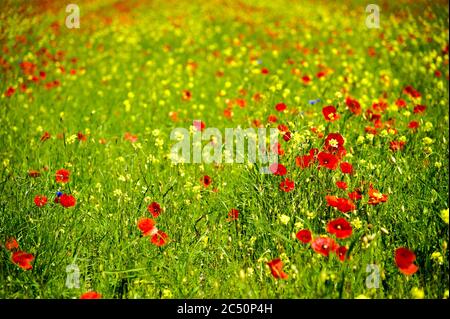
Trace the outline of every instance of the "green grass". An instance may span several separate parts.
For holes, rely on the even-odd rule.
[[[129,1],[114,5],[114,1],[79,1],[81,29],[65,28],[65,3],[57,1],[47,7],[40,1],[3,1],[0,6],[1,56],[10,67],[0,66],[0,166],[0,298],[78,298],[83,292],[95,290],[107,298],[356,298],[413,298],[412,288],[423,289],[424,298],[448,298],[449,273],[448,250],[449,230],[440,213],[448,207],[448,55],[441,52],[448,44],[448,8],[445,3],[401,2],[381,7],[379,30],[365,27],[365,2],[355,1],[348,3],[269,1],[226,2],[222,1]],[[280,177],[260,174],[255,166],[243,164],[172,164],[169,158],[171,130],[177,127],[189,128],[195,118],[220,129],[250,126],[255,118],[266,124],[269,114],[277,114],[278,122],[266,126],[288,125],[294,136],[289,142],[279,141],[286,153],[280,157],[296,187],[289,193],[279,191]],[[342,262],[333,254],[323,257],[294,237],[301,228],[310,229],[315,236],[326,235],[326,224],[332,219],[346,216],[326,204],[325,195],[347,195],[335,186],[337,180],[346,180],[350,191],[363,185],[364,196],[347,218],[354,226],[351,238],[336,241],[351,248],[350,259]],[[354,165],[355,175],[345,176],[338,171],[296,168],[295,157],[321,147],[325,141],[310,131],[315,126],[325,135],[335,131],[345,136],[346,160]],[[367,135],[365,128],[373,125],[363,115],[355,116],[345,109],[345,97],[349,95],[359,100],[364,112],[384,95],[389,107],[382,115],[383,124],[392,118],[397,134]],[[158,248],[141,234],[136,224],[139,217],[151,217],[145,208],[154,200],[165,209],[156,220],[158,228],[169,234],[168,244]],[[2,243],[15,236],[22,250],[34,254],[33,269],[25,271],[11,262],[11,254]],[[416,254],[419,271],[411,276],[403,275],[395,265],[394,252],[397,247],[407,247]],[[48,78],[38,83],[30,82],[18,65],[23,61],[35,62]],[[366,265],[377,264],[381,271],[380,289],[366,289]],[[76,264],[80,270],[80,289],[66,288],[66,266]],[[281,256],[288,279],[276,280],[265,263]],[[375,206],[366,204],[368,183],[388,197],[388,201]],[[75,195],[77,206],[67,209],[53,202],[57,190]],[[53,53],[64,51],[63,59],[44,65],[36,53],[42,47]],[[227,99],[245,98],[246,108],[234,107],[232,120],[223,116]],[[337,106],[341,119],[326,124],[320,110],[330,104]],[[72,171],[69,184],[55,183],[55,172],[62,167]],[[423,95],[416,102],[401,92],[410,84]],[[389,141],[406,139],[404,150],[390,152]],[[48,196],[49,204],[37,208],[32,199],[39,194]],[[226,220],[231,207],[240,210],[239,220],[230,223]],[[62,85],[47,91],[42,83],[58,79]],[[331,71],[321,80],[315,78],[321,64]],[[205,189],[199,181],[204,174],[212,177],[212,185]],[[428,106],[423,115],[413,114],[415,103]],[[123,139],[125,131],[139,136],[135,144]],[[275,105],[282,101],[289,107],[286,113],[276,112]],[[416,133],[406,126],[413,119],[421,123]],[[399,96],[407,100],[407,108],[394,107]],[[182,90],[190,90],[192,100],[182,101]],[[39,178],[28,177],[30,168],[42,172]],[[85,143],[75,138],[80,131],[89,137]],[[300,78],[307,73],[313,81],[306,86]],[[45,130],[53,136],[48,141],[39,142]],[[17,90],[10,98],[3,94],[11,86]],[[431,257],[436,251],[442,255],[442,263]],[[178,122],[172,121],[169,112],[178,112]],[[60,26],[56,34],[50,26],[56,20]],[[20,91],[19,84],[26,83],[29,89],[26,93]],[[290,216],[288,224],[281,223],[280,215]],[[255,93],[264,95],[259,103],[252,98]],[[17,43],[17,36],[24,36],[27,43]],[[376,57],[368,56],[369,47],[375,49]],[[187,65],[191,62],[198,63],[194,72]],[[307,101],[320,98],[321,102],[311,105]],[[268,76],[260,73],[262,67],[269,69]],[[432,139],[432,144],[424,145],[425,137]],[[63,65],[65,73],[57,71]]]

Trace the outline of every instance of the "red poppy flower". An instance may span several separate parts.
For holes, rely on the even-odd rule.
[[[238,98],[236,99],[236,103],[240,108],[244,108],[246,105],[246,101],[247,100]]]
[[[311,231],[307,230],[301,230],[296,234],[296,238],[300,241],[305,244],[311,242],[312,238],[312,234]]]
[[[409,128],[414,130],[418,128],[419,126],[419,122],[415,121],[411,121],[410,123],[409,121],[408,128]]]
[[[387,109],[388,105],[386,102],[382,101],[378,102],[376,102],[372,104],[372,109],[376,111],[377,112],[383,112]]]
[[[189,101],[192,97],[192,95],[190,91],[188,90],[183,90],[182,93],[182,99],[185,101]]]
[[[138,138],[138,136],[136,135],[131,134],[130,132],[126,132],[124,135],[124,139],[132,143],[133,143],[137,142]]]
[[[326,74],[326,72],[324,71],[318,71],[320,72],[316,73],[316,77],[319,78],[321,78],[325,76]]]
[[[407,105],[405,100],[398,98],[400,99],[397,99],[395,103],[399,108],[403,108],[407,106],[405,105]]]
[[[138,227],[141,231],[144,237],[145,236],[154,235],[157,231],[157,230],[155,226],[155,222],[154,220],[149,218],[144,217],[140,219],[139,220],[137,224]]]
[[[211,184],[212,180],[211,180],[210,176],[206,175],[202,177],[201,180],[201,181],[205,187],[207,187]]]
[[[206,128],[206,124],[202,121],[196,120],[193,121],[193,126],[195,127],[197,131],[202,131]]]
[[[46,131],[47,132],[43,132],[45,133],[41,136],[40,141],[43,142],[51,138],[51,137],[50,133]]]
[[[346,150],[344,147],[344,143],[345,143],[344,139],[341,134],[337,133],[329,133],[325,140],[324,146],[324,150],[332,154],[337,156],[338,158],[339,159],[346,154]]]
[[[347,258],[346,254],[348,250],[347,247],[343,246],[341,246],[335,250],[336,255],[337,255],[340,260],[341,261],[345,261],[348,257]]]
[[[352,164],[351,164],[347,162],[341,162],[340,165],[341,172],[345,174],[352,174],[353,172],[353,168]]]
[[[76,200],[74,196],[65,194],[63,194],[59,197],[59,201],[62,206],[66,208],[72,207],[75,206],[76,202]]]
[[[7,97],[8,97],[12,96],[15,92],[16,91],[14,87],[10,87],[5,91],[4,95]]]
[[[277,117],[274,115],[270,115],[269,114],[268,119],[267,121],[270,123],[274,123],[277,122]]]
[[[102,297],[102,295],[101,294],[94,291],[90,291],[92,292],[87,292],[82,294],[80,297],[80,299],[101,299]]]
[[[60,169],[56,172],[55,179],[56,177],[56,182],[61,183],[65,183],[69,182],[70,173],[71,172],[65,169]]]
[[[36,206],[41,207],[45,205],[46,205],[46,204],[48,200],[46,196],[42,195],[36,195],[34,199],[34,202]]]
[[[314,157],[310,155],[304,155],[296,157],[296,166],[300,167],[301,168],[306,168],[311,166],[314,162]]]
[[[14,251],[12,255],[11,259],[13,263],[17,265],[21,268],[25,270],[29,270],[32,269],[32,265],[30,263],[34,260],[34,256],[31,254],[21,251]]]
[[[335,170],[338,166],[338,161],[337,157],[329,153],[321,152],[318,154],[319,166],[321,167],[325,167],[331,170]]]
[[[353,200],[358,200],[362,199],[362,194],[360,190],[358,189],[355,190],[355,191],[348,193],[349,198]]]
[[[396,264],[400,271],[401,272],[406,275],[411,275],[415,273],[416,273],[419,268],[418,266],[413,263],[416,259],[416,255],[412,251],[407,248],[403,247],[401,247],[395,250],[395,260]]]
[[[285,110],[286,110],[287,107],[285,103],[277,103],[275,107],[277,111],[281,112]]]
[[[166,233],[160,230],[158,230],[157,233],[152,236],[151,241],[153,244],[159,247],[163,246],[166,244],[168,236]]]
[[[157,202],[153,202],[149,205],[148,205],[147,209],[155,218],[159,216],[161,212],[161,207]]]
[[[295,182],[287,178],[280,183],[279,187],[282,191],[286,192],[290,192],[291,191],[295,188]]]
[[[420,114],[424,112],[425,112],[426,108],[426,106],[424,105],[416,105],[414,108],[413,112],[416,114]]]
[[[226,220],[230,221],[237,220],[239,216],[239,210],[233,208],[233,209],[230,210],[228,214],[228,219]]]
[[[87,141],[87,136],[81,132],[78,132],[77,135],[78,140],[81,141]]]
[[[303,83],[305,84],[309,84],[311,81],[311,77],[307,75],[306,75],[301,78]]]
[[[270,71],[266,68],[262,68],[261,71],[261,72],[263,75],[267,75],[269,72]]]
[[[279,143],[275,143],[272,147],[272,152],[277,154],[280,155],[284,155],[285,153],[285,151],[284,151]]]
[[[338,201],[338,197],[336,196],[326,195],[325,198],[327,202],[327,205],[333,207],[337,207],[338,203],[339,203]]]
[[[346,100],[346,104],[348,108],[353,114],[357,115],[361,114],[362,110],[361,109],[360,103],[355,99],[353,99],[349,97],[347,97]]]
[[[336,184],[337,187],[344,190],[348,188],[348,186],[346,182],[342,181],[337,181]]]
[[[288,126],[284,124],[279,124],[278,127],[277,127],[279,131],[285,133],[283,132],[288,132],[289,130]]]
[[[230,108],[226,108],[223,112],[224,116],[229,119],[231,119],[232,118],[234,114],[232,110]]]
[[[28,172],[28,176],[33,177],[31,178],[36,178],[40,176],[40,172],[37,170],[29,170]]]
[[[346,213],[352,211],[356,209],[356,207],[353,202],[349,199],[342,198],[338,198],[337,208],[340,211],[344,213]]]
[[[370,127],[365,127],[365,132],[370,134],[377,135],[378,132],[376,128]]]
[[[336,113],[336,108],[333,106],[325,106],[322,110],[323,115],[326,121],[328,122],[332,122],[337,120],[341,117]]]
[[[272,275],[277,279],[287,279],[288,277],[289,276],[285,273],[284,273],[282,269],[283,265],[282,261],[278,258],[267,263],[267,264],[270,268]]]
[[[291,139],[291,132],[286,132],[283,136],[283,140],[287,142]]]
[[[269,168],[273,175],[279,176],[283,176],[286,175],[287,171],[284,165],[276,163],[272,163]]]
[[[391,141],[390,144],[389,149],[394,152],[398,151],[403,149],[405,144],[407,144],[403,141]]]
[[[381,193],[377,190],[373,188],[372,184],[371,184],[368,191],[369,199],[368,204],[372,205],[376,205],[383,202],[386,202],[388,197],[387,195]]]
[[[319,237],[312,241],[312,242],[311,246],[315,252],[325,256],[328,256],[330,252],[334,251],[339,247],[337,243],[331,238],[327,237]]]
[[[347,221],[343,218],[337,218],[337,219],[330,221],[327,226],[327,232],[331,234],[333,234],[338,238],[342,239],[350,237],[352,233],[352,228],[349,222]]]
[[[12,251],[18,249],[19,247],[17,240],[14,238],[9,238],[5,243],[5,248],[10,251]]]

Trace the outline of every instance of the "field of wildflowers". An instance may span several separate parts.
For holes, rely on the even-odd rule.
[[[448,57],[449,12],[446,1],[380,1],[368,11],[366,1],[293,1],[213,0],[209,1],[75,0],[70,8],[66,1],[22,0],[0,0],[0,298],[427,298],[440,299],[449,297],[449,212],[448,205],[449,76]],[[257,129],[273,129],[278,138],[261,152],[276,155],[276,162],[239,161],[224,150],[220,141],[234,143],[225,133],[226,128],[255,130],[244,138],[247,146],[256,140]],[[173,132],[178,128],[187,132],[189,156],[176,162],[173,146],[183,138]],[[199,151],[219,151],[213,161],[194,161]],[[206,134],[211,127],[224,136]]]

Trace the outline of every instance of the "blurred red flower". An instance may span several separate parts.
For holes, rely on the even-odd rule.
[[[155,221],[149,218],[144,217],[140,219],[139,218],[137,225],[138,227],[141,231],[143,235],[143,236],[154,235],[157,231],[156,227],[155,226]]]
[[[48,200],[46,196],[42,195],[36,195],[34,199],[34,202],[36,206],[41,207],[45,205],[46,205],[46,204]]]
[[[277,103],[275,107],[277,111],[281,112],[285,110],[286,110],[287,107],[285,103]]]
[[[151,213],[154,218],[155,216],[155,218],[159,216],[161,212],[161,208],[159,204],[156,202],[152,202],[149,206],[148,204],[147,210]]]
[[[230,221],[237,220],[239,216],[239,210],[233,208],[229,211],[227,220]]]
[[[304,229],[306,230],[301,230],[296,234],[296,238],[303,243],[306,243],[304,244],[311,242],[312,239],[312,235],[311,231]]]
[[[416,105],[414,108],[413,112],[416,114],[420,114],[424,112],[425,112],[426,108],[426,106],[424,105]]]
[[[14,251],[12,255],[11,259],[13,263],[17,265],[21,268],[25,270],[29,270],[33,268],[31,264],[31,263],[34,259],[34,255],[21,251]]]
[[[418,266],[413,263],[416,259],[416,255],[412,251],[407,248],[403,247],[401,247],[395,250],[395,260],[396,264],[400,271],[401,272],[406,275],[411,275],[417,272],[419,268]]]
[[[272,163],[269,168],[273,175],[279,176],[283,176],[286,175],[287,171],[284,165],[276,163]]]
[[[70,171],[69,171],[65,169],[58,169],[60,170],[56,171],[55,178],[56,178],[56,182],[61,183],[67,183],[69,180],[70,175]]]
[[[312,241],[311,246],[315,252],[325,256],[328,256],[330,252],[334,251],[339,247],[337,243],[331,238],[327,237],[319,237]]]
[[[346,255],[348,250],[347,247],[343,246],[341,246],[335,250],[335,252],[338,257],[341,261],[346,261],[344,260],[348,258]]]
[[[94,291],[90,291],[90,292],[83,293],[80,297],[80,299],[101,299],[102,297],[102,295],[101,294]]]
[[[339,114],[336,113],[336,108],[333,106],[326,106],[322,109],[322,113],[326,121],[331,122],[338,120],[340,118]]]
[[[19,248],[19,245],[16,239],[12,237],[8,239],[7,240],[5,243],[5,248],[10,251],[11,251],[15,250]]]
[[[351,164],[347,162],[341,162],[340,165],[341,172],[345,174],[352,174],[353,172],[353,168],[352,164]]]
[[[335,170],[338,166],[338,161],[337,157],[329,153],[321,152],[318,154],[319,166],[320,167],[325,167],[331,170]]]
[[[372,184],[370,184],[369,191],[368,190],[369,199],[368,204],[372,205],[376,205],[383,202],[386,202],[388,197],[387,195],[381,193],[377,190],[373,188]]]
[[[211,184],[212,180],[211,180],[210,176],[206,175],[204,175],[201,179],[202,184],[206,187],[207,187]]]
[[[286,178],[279,184],[279,188],[283,191],[285,192],[289,192],[293,190],[295,188],[295,184],[294,181],[290,180],[291,179]]]
[[[283,265],[282,261],[278,258],[267,263],[267,264],[270,268],[272,275],[277,279],[287,279],[288,277],[289,276],[285,273],[284,273],[282,269]]]
[[[152,236],[151,241],[154,245],[159,246],[159,247],[165,245],[167,241],[168,235],[164,232],[160,230],[158,230],[157,233]]]
[[[50,133],[46,131],[47,132],[43,132],[45,133],[41,136],[40,141],[43,142],[51,138],[51,137]]]
[[[75,206],[76,202],[76,200],[74,196],[66,194],[63,194],[59,197],[59,201],[62,206],[66,208],[72,207]]]
[[[402,150],[404,148],[405,142],[403,141],[391,141],[389,146],[390,150],[395,152],[396,151]]]
[[[349,97],[347,97],[346,100],[346,104],[348,108],[353,114],[357,115],[361,114],[362,110],[361,109],[360,103],[355,99],[353,99]]]
[[[337,219],[330,221],[327,226],[327,232],[331,234],[333,234],[338,238],[342,239],[350,237],[352,233],[352,228],[349,222],[347,221],[343,218],[337,218]]]
[[[342,181],[337,181],[336,184],[337,187],[344,190],[348,188],[348,186],[346,182]]]

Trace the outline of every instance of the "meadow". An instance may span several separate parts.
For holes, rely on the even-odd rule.
[[[79,8],[79,28],[67,22],[66,1],[22,0],[0,0],[0,298],[380,298],[449,298],[449,282],[449,170],[448,53],[449,9],[445,1],[379,1],[379,19],[367,21],[374,13],[366,12],[366,1],[212,1],[72,0]],[[278,143],[266,150],[278,157],[278,164],[270,165],[270,174],[261,174],[259,162],[174,163],[171,153],[174,128],[184,128],[193,136],[212,128],[272,128],[278,131]],[[213,145],[218,141],[213,137],[203,140],[200,146]]]

